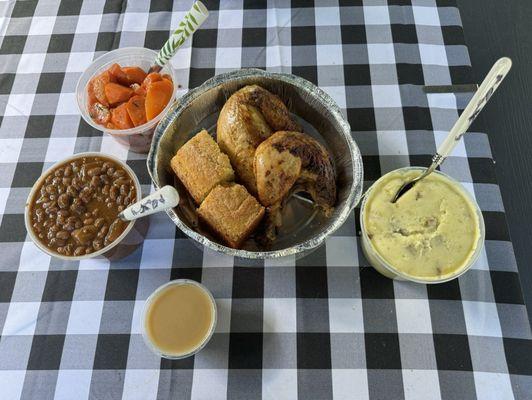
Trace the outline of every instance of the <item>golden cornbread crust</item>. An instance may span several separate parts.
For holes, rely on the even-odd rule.
[[[180,148],[171,160],[171,167],[175,173],[184,185],[196,203],[200,204],[216,185],[234,180],[234,172],[227,155],[221,152],[217,144],[206,130],[202,130]]]
[[[208,195],[202,203],[198,210],[199,217],[230,246],[238,249],[248,237],[256,228],[264,215],[265,209],[242,185],[231,183],[216,186]]]

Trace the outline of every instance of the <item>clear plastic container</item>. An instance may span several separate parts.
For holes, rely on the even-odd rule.
[[[141,317],[141,330],[144,341],[149,348],[156,354],[161,357],[174,360],[181,359],[192,356],[202,350],[210,340],[215,330],[217,321],[217,308],[215,300],[211,292],[203,285],[195,281],[187,279],[177,279],[168,282],[157,288],[147,299],[144,305]],[[146,331],[146,322],[147,312],[153,300],[164,290],[170,286],[174,286],[175,285],[194,285],[198,287],[207,294],[211,301],[213,309],[213,316],[210,329],[203,341],[194,349],[188,353],[177,355],[166,354],[159,349],[150,339]]]
[[[125,48],[120,48],[109,52],[96,59],[84,72],[79,79],[76,89],[76,97],[79,110],[84,120],[91,126],[110,135],[121,144],[132,151],[142,153],[147,153],[150,148],[154,130],[156,126],[172,105],[176,95],[178,84],[176,81],[176,75],[169,62],[162,70],[160,74],[169,74],[172,78],[174,85],[174,91],[170,100],[165,108],[158,116],[144,124],[137,127],[122,130],[114,129],[109,129],[93,121],[89,114],[88,107],[88,102],[87,85],[92,78],[109,68],[112,64],[117,63],[121,66],[138,66],[147,72],[153,64],[158,52],[146,48],[129,47]]]
[[[402,271],[395,268],[392,264],[388,262],[377,252],[368,236],[364,223],[365,215],[365,207],[368,201],[371,197],[372,190],[377,187],[380,181],[390,174],[400,171],[408,172],[414,170],[425,171],[425,167],[405,167],[390,172],[384,175],[369,188],[364,196],[360,211],[361,241],[361,246],[366,258],[377,271],[388,278],[399,280],[406,280],[419,283],[430,284],[447,282],[458,277],[468,271],[478,258],[483,248],[485,237],[485,227],[483,217],[481,211],[473,197],[467,192],[459,182],[447,175],[439,171],[434,171],[433,174],[438,174],[444,177],[454,184],[467,199],[474,205],[478,218],[479,239],[476,244],[474,252],[461,269],[457,269],[453,274],[438,279],[428,278],[424,279],[419,277],[410,276]]]
[[[34,184],[27,199],[25,207],[25,226],[30,238],[39,249],[51,256],[68,261],[78,261],[93,258],[105,258],[112,261],[123,258],[135,251],[143,242],[149,226],[149,221],[147,218],[131,221],[121,235],[111,243],[105,247],[92,253],[79,256],[68,256],[57,253],[47,247],[39,240],[32,227],[29,213],[31,202],[35,196],[38,189],[49,174],[58,166],[71,161],[84,157],[103,157],[111,159],[122,167],[131,177],[135,186],[138,202],[142,197],[141,188],[140,183],[136,175],[128,165],[119,159],[109,154],[92,152],[82,152],[66,158],[56,163],[43,173]]]

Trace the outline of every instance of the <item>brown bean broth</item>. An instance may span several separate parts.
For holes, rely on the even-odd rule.
[[[136,201],[136,189],[132,178],[119,164],[109,158],[101,156],[75,158],[57,166],[47,173],[46,177],[39,186],[30,202],[29,213],[32,229],[39,241],[50,250],[65,256],[79,256],[92,253],[109,245],[123,233],[128,224],[118,218],[118,214],[130,204]]]

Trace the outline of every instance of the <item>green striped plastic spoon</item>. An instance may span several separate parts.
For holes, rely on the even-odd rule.
[[[155,64],[150,68],[149,72],[159,72],[166,63],[175,55],[177,51],[183,44],[203,23],[209,15],[208,11],[204,4],[200,1],[196,1],[185,15],[183,19],[179,24],[177,29],[173,33],[160,50],[155,60]]]

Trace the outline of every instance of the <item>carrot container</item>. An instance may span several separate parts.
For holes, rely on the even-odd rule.
[[[118,63],[121,67],[130,66],[138,66],[147,72],[154,62],[157,55],[156,51],[145,48],[135,47],[128,47],[126,48],[120,48],[109,52],[96,59],[92,63],[79,78],[76,90],[76,95],[78,107],[82,117],[92,127],[108,134],[129,150],[140,153],[146,153],[149,151],[154,131],[158,123],[167,112],[175,100],[178,84],[175,73],[171,67],[170,63],[167,63],[160,72],[162,74],[168,74],[172,77],[173,85],[173,92],[169,102],[163,110],[155,117],[142,125],[137,126],[129,129],[110,129],[95,122],[89,114],[88,85],[92,78],[98,75],[111,67],[114,63]]]

